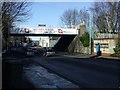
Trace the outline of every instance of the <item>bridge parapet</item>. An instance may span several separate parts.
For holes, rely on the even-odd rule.
[[[76,35],[75,34],[77,35],[78,34],[78,30],[76,29],[71,29],[57,28],[33,28],[35,29],[31,28],[16,28],[14,29],[13,29],[9,32],[12,34],[57,34],[70,35],[74,35],[72,34]]]

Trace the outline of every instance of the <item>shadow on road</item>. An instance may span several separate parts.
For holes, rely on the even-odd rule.
[[[16,51],[8,51],[2,55],[2,89],[5,90],[3,89],[16,88],[22,88],[20,89],[25,88],[30,88],[35,90],[35,88],[31,82],[24,76],[23,75],[23,66],[24,66],[23,62],[22,62],[25,57],[26,57],[24,53],[24,51],[20,50]]]

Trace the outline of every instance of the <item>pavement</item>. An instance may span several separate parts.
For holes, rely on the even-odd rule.
[[[120,60],[120,58],[119,57],[115,57],[107,56],[108,57],[104,56],[100,56],[97,58],[102,58],[111,59]]]
[[[30,81],[32,82],[36,89],[37,88],[54,88],[58,89],[67,88],[78,88],[80,87],[67,80],[62,78],[62,77],[59,76],[51,72],[44,68],[39,65],[35,64],[37,65],[33,64],[35,65],[29,65],[31,66],[24,67],[24,72],[27,77],[29,80]]]
[[[13,56],[13,50],[12,53],[8,52],[4,53],[3,56],[1,54],[2,58],[2,84],[3,82],[2,87],[2,89],[5,89],[14,88],[12,89],[17,88],[21,88],[19,89],[28,88],[35,89],[34,85],[27,79],[25,75],[23,75],[22,66],[23,68],[22,60],[23,62],[23,57],[21,53],[16,52],[15,51]],[[25,64],[27,64],[26,62]]]
[[[75,55],[61,55],[67,57],[80,58],[89,58],[93,55],[86,55],[82,54],[79,54]]]
[[[106,56],[107,55],[98,56],[91,54],[93,55],[85,54],[76,54],[64,53],[63,54],[61,53],[58,55],[62,56],[76,58],[103,58],[107,59],[120,60],[120,58],[118,57]]]

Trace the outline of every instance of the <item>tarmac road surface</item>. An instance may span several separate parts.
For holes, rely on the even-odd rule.
[[[56,73],[69,80],[84,88],[119,88],[120,86],[120,61],[114,60],[116,61],[111,60],[107,60],[100,58],[102,59],[92,58],[77,58],[65,57],[59,56],[57,57],[41,57],[33,58],[33,60],[37,62],[41,65],[49,70],[51,70]]]

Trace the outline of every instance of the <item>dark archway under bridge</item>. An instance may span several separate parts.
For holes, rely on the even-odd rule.
[[[67,51],[67,49],[70,44],[77,34],[10,34],[10,36],[56,36],[61,37],[58,42],[54,45],[53,49],[56,51]]]

